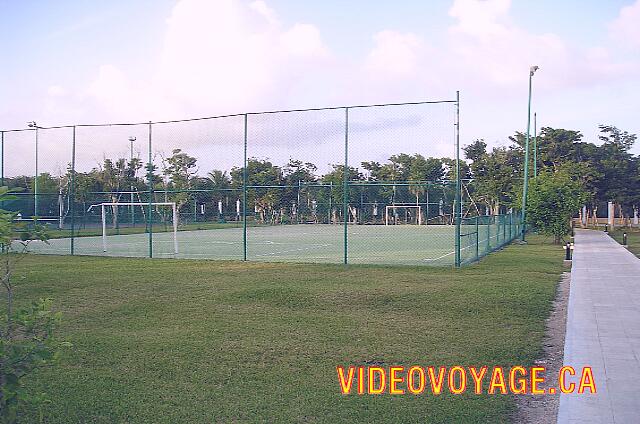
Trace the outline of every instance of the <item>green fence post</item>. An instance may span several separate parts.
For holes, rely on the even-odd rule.
[[[38,143],[38,138],[39,133],[37,124],[34,124],[35,128],[35,166],[34,189],[34,217],[38,217],[38,190],[39,186],[38,181],[39,162],[38,147],[39,141]]]
[[[149,188],[148,211],[148,236],[149,258],[153,258],[153,228],[152,230],[153,222],[152,213],[153,191],[153,178],[152,135],[152,124],[150,121],[148,124],[148,184]]]
[[[75,170],[76,148],[76,126],[73,126],[72,137],[72,149],[71,172],[71,184],[69,198],[70,203],[71,223],[71,231],[70,250],[70,254],[74,256],[75,229]]]
[[[248,129],[248,114],[244,114],[244,154],[243,177],[243,242],[243,261],[247,261],[247,177],[248,179],[247,170],[247,151]]]
[[[491,228],[492,220],[493,216],[490,215],[487,220],[487,254],[491,252],[491,235],[490,226]]]
[[[349,176],[348,165],[348,145],[349,123],[349,109],[348,106],[345,110],[345,146],[344,159],[343,182],[343,202],[344,238],[344,256],[343,261],[345,265],[348,264],[348,198],[349,184],[348,180]]]
[[[514,226],[513,213],[511,213],[509,214],[510,226],[510,241],[512,241],[514,237]]]
[[[475,223],[476,243],[476,261],[478,261],[480,257],[479,254],[479,216],[476,216],[475,219]]]
[[[459,119],[460,99],[460,94],[458,90],[456,94],[455,141],[456,177],[456,189],[454,206],[455,236],[455,266],[459,268],[461,265],[461,208],[461,188],[460,163],[460,148],[459,144],[460,138],[460,123]]]

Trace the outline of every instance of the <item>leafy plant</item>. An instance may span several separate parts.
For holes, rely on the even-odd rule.
[[[44,393],[33,394],[27,391],[23,384],[25,377],[36,369],[53,363],[59,356],[62,348],[70,344],[55,339],[53,335],[62,315],[58,312],[52,312],[52,299],[40,299],[25,307],[14,310],[14,300],[15,286],[12,278],[15,265],[25,254],[29,243],[35,240],[46,242],[48,238],[45,228],[35,221],[28,226],[13,222],[16,214],[0,209],[1,282],[6,294],[4,312],[0,317],[0,422],[11,423],[18,421],[22,408],[35,407],[41,409],[48,401]],[[0,187],[0,202],[11,200],[15,198],[7,187]]]
[[[584,203],[587,196],[580,183],[571,179],[566,173],[558,172],[545,172],[530,181],[527,205],[527,222],[543,234],[554,236],[555,243],[559,243],[571,230],[570,222],[572,217]]]

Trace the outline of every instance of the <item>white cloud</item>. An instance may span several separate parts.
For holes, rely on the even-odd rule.
[[[62,87],[58,85],[51,85],[47,90],[47,94],[52,97],[59,97],[63,96],[67,94],[66,90]]]
[[[375,45],[366,58],[365,68],[368,72],[372,72],[386,78],[390,75],[398,77],[404,77],[415,76],[419,70],[419,58],[422,53],[423,42],[419,36],[411,33],[404,33],[388,30],[380,32],[374,36]]]
[[[625,45],[631,45],[640,46],[640,0],[636,0],[634,4],[622,8],[617,18],[609,24],[609,29],[614,39]]]
[[[314,25],[298,23],[289,28],[283,27],[276,15],[262,0],[247,5],[239,0],[182,0],[175,7],[169,20],[160,64],[153,86],[165,94],[170,101],[180,105],[185,114],[201,113],[202,109],[220,113],[273,106],[269,100],[286,90],[300,76],[310,72],[327,59],[329,52],[322,40],[318,30]]]
[[[331,67],[334,60],[317,27],[308,23],[298,23],[288,26],[283,25],[276,13],[264,0],[257,0],[250,3],[240,0],[180,0],[175,5],[166,21],[166,29],[163,39],[158,41],[160,53],[150,75],[142,80],[136,79],[127,70],[110,63],[103,63],[85,87],[63,87],[56,85],[49,87],[47,110],[63,109],[84,111],[74,119],[85,122],[136,121],[151,119],[178,119],[188,117],[231,113],[283,107],[287,100],[282,96],[316,90],[317,84],[311,86],[309,80],[317,77],[320,69]],[[298,101],[295,107],[304,104]]]
[[[542,90],[572,89],[608,83],[632,73],[638,66],[632,62],[617,62],[612,52],[612,46],[596,46],[585,49],[574,46],[554,33],[539,33],[528,31],[514,23],[509,14],[510,0],[455,0],[449,12],[457,21],[449,30],[449,48],[456,54],[451,58],[460,60],[459,64],[467,75],[474,74],[476,82],[502,89],[512,86],[521,86],[531,65],[540,65],[541,72],[536,76],[537,84]],[[636,19],[633,25],[628,25],[636,31],[640,31],[635,23],[640,21]],[[630,12],[624,8],[620,15],[629,16]],[[636,8],[640,19],[640,7]]]
[[[90,105],[86,108],[100,115],[100,121],[112,119],[165,119],[322,104],[328,102],[396,101],[415,96],[438,97],[458,89],[489,93],[521,86],[530,65],[537,64],[542,68],[538,81],[541,88],[573,87],[605,81],[629,72],[631,66],[614,62],[608,48],[600,46],[581,51],[554,34],[529,32],[516,25],[510,17],[511,0],[454,0],[448,12],[455,21],[437,44],[415,33],[386,29],[373,35],[373,43],[366,54],[338,60],[325,43],[319,29],[311,23],[284,24],[265,0],[179,0],[167,20],[164,38],[160,42],[160,55],[152,74],[143,81],[132,80],[125,71],[106,63],[81,97]],[[623,9],[614,26],[638,31],[634,25],[618,23],[630,22],[640,8],[640,0],[635,5]]]
[[[520,83],[531,65],[537,65],[549,72],[558,71],[556,76],[564,78],[566,64],[569,54],[563,40],[553,34],[535,34],[529,33],[513,24],[508,14],[510,5],[510,0],[456,0],[448,13],[458,21],[450,29],[450,41],[452,49],[462,61],[461,65],[467,72],[480,73],[482,79],[500,86],[510,85]]]
[[[295,24],[291,29],[281,34],[280,39],[284,51],[289,53],[293,56],[307,57],[311,58],[316,57],[321,58],[326,57],[330,52],[323,42],[319,31],[315,26],[307,24]]]
[[[279,26],[280,22],[275,11],[268,6],[263,0],[256,0],[249,5],[249,7],[262,15],[267,21],[271,26]]]
[[[508,21],[508,13],[510,6],[510,0],[455,0],[449,11],[450,16],[457,19],[457,24],[451,29],[455,32],[465,33],[483,38],[489,38],[507,36],[509,31],[503,22]]]

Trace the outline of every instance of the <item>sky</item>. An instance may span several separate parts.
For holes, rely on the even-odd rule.
[[[96,2],[80,1],[0,1],[0,129],[24,128],[27,121],[35,120],[40,126],[116,122],[145,122],[269,110],[359,104],[451,99],[461,91],[461,144],[482,138],[491,146],[507,145],[509,135],[526,129],[529,66],[541,66],[533,80],[532,110],[538,114],[538,125],[580,130],[588,141],[597,142],[598,124],[610,124],[633,133],[640,133],[637,106],[640,90],[640,0],[537,0],[450,0],[378,2],[325,0],[321,2],[282,0],[152,0]],[[182,148],[202,149],[207,137],[196,137]],[[439,112],[424,111],[430,123],[443,119]],[[428,156],[450,153],[439,148],[419,152]],[[412,116],[397,117],[396,121],[375,115],[390,126]],[[48,154],[56,156],[56,146],[49,147]]]

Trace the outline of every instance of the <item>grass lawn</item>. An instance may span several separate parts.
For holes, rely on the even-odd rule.
[[[514,407],[512,396],[442,395],[366,396],[340,395],[335,367],[379,361],[387,365],[530,365],[540,352],[544,328],[562,268],[562,249],[531,237],[528,245],[515,245],[461,270],[441,268],[319,265],[77,257],[31,256],[22,261],[15,275],[20,303],[48,295],[65,315],[58,336],[75,344],[56,367],[40,370],[28,383],[30,390],[47,392],[52,402],[46,411],[48,423],[93,423],[330,422],[508,422]],[[25,421],[35,421],[35,414]]]
[[[640,257],[640,229],[636,228],[629,228],[621,229],[619,228],[609,233],[611,237],[612,237],[622,245],[623,239],[623,233],[627,233],[628,250],[635,254],[636,256]]]

